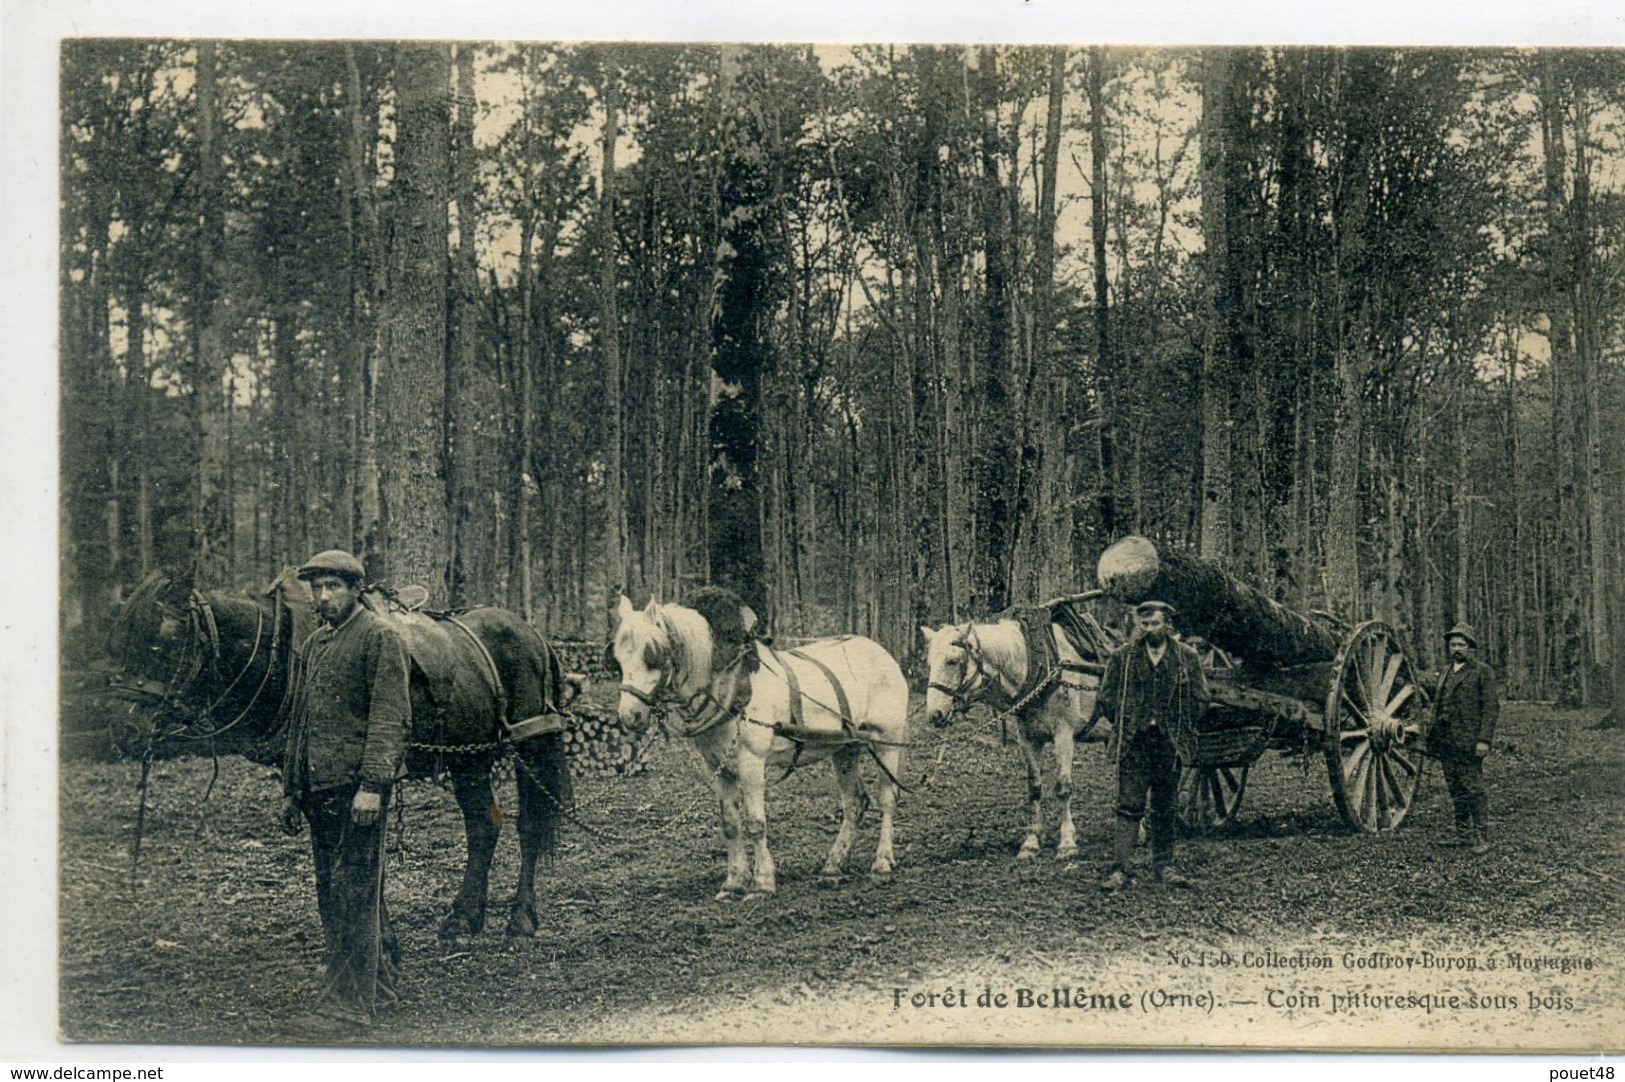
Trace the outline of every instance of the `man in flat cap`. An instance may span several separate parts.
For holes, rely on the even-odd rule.
[[[1487,801],[1483,776],[1483,762],[1491,749],[1499,708],[1493,673],[1489,666],[1475,657],[1477,638],[1472,626],[1461,622],[1444,635],[1449,659],[1435,693],[1433,723],[1428,735],[1428,748],[1439,758],[1453,804],[1456,836],[1439,843],[1447,847],[1468,847],[1477,856],[1488,852]]]
[[[1166,886],[1190,886],[1189,880],[1172,867],[1176,803],[1181,761],[1195,761],[1198,725],[1207,708],[1209,691],[1197,652],[1171,637],[1169,620],[1175,610],[1164,602],[1148,599],[1135,608],[1136,631],[1131,640],[1109,657],[1096,702],[1095,716],[1108,718],[1114,726],[1112,751],[1116,766],[1118,787],[1112,861],[1101,889],[1119,891],[1130,884],[1130,861],[1150,794],[1150,839],[1154,877]]]
[[[365,573],[361,562],[349,553],[331,549],[313,556],[297,573],[309,585],[321,624],[303,644],[295,680],[284,764],[283,829],[297,835],[302,820],[310,825],[318,907],[326,940],[325,975],[319,1000],[307,1023],[326,1030],[365,1027],[396,998],[394,983],[400,952],[384,903],[384,821],[393,785],[401,775],[410,717],[407,654],[398,633],[359,601]]]

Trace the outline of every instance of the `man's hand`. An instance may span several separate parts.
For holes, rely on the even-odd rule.
[[[381,802],[380,794],[363,790],[357,791],[351,806],[351,822],[356,826],[369,827],[376,823],[379,817]]]
[[[301,809],[297,802],[290,798],[285,800],[279,817],[281,829],[290,836],[296,836],[301,832],[303,825],[303,817]]]
[[[1475,755],[1479,758],[1483,758],[1487,756],[1491,750],[1489,742],[1481,741],[1475,742],[1474,751]]]

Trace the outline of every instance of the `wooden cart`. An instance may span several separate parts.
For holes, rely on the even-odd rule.
[[[1129,537],[1111,546],[1100,558],[1098,581],[1107,594],[1129,603],[1156,598],[1176,607],[1175,626],[1185,637],[1200,636],[1213,702],[1201,727],[1198,760],[1186,767],[1181,788],[1181,819],[1194,830],[1209,831],[1229,822],[1241,804],[1251,767],[1265,751],[1323,756],[1335,806],[1353,828],[1378,834],[1396,829],[1410,810],[1422,769],[1421,748],[1428,717],[1427,693],[1395,630],[1378,620],[1349,628],[1322,614],[1305,615],[1277,603],[1211,564],[1181,553],[1164,551],[1143,537]]]

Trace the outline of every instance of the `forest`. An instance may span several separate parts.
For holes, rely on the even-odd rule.
[[[351,548],[380,582],[427,586],[435,608],[501,603],[558,637],[601,641],[613,590],[670,600],[706,582],[735,588],[778,635],[865,632],[904,659],[918,654],[918,627],[1089,588],[1102,548],[1133,532],[1203,555],[1295,608],[1391,622],[1435,665],[1444,628],[1467,619],[1512,697],[1603,705],[1625,696],[1625,53],[1586,50],[408,43],[68,39],[60,56],[61,629],[65,664],[94,655],[120,599],[157,567],[183,568],[199,586],[257,589],[319,548]]]

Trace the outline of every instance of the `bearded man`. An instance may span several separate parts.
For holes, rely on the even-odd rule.
[[[1428,736],[1428,748],[1440,761],[1453,805],[1456,836],[1439,843],[1445,847],[1467,847],[1477,856],[1488,852],[1487,799],[1483,773],[1484,762],[1490,751],[1500,708],[1492,669],[1474,656],[1478,644],[1473,626],[1460,622],[1444,636],[1450,658],[1434,696],[1434,718]]]
[[[1198,744],[1198,726],[1208,706],[1209,691],[1197,651],[1172,637],[1169,621],[1175,610],[1163,601],[1147,600],[1135,608],[1136,631],[1131,640],[1109,657],[1096,702],[1095,717],[1109,719],[1114,727],[1111,755],[1116,767],[1117,799],[1112,861],[1100,887],[1107,891],[1119,891],[1131,884],[1131,858],[1150,796],[1149,831],[1154,879],[1168,887],[1190,887],[1190,880],[1173,868],[1176,804],[1181,764],[1195,761]]]

